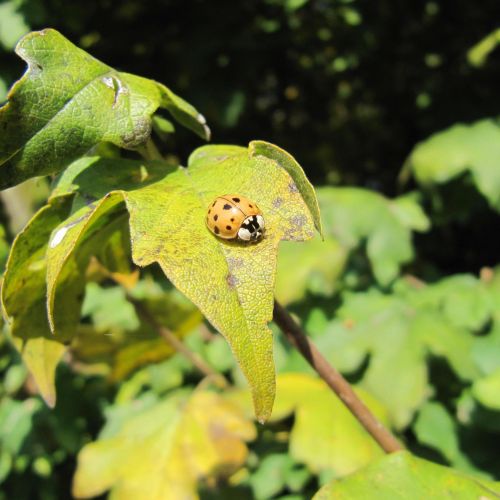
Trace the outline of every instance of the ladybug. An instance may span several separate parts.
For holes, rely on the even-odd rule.
[[[256,242],[262,238],[264,233],[265,225],[264,219],[261,211],[255,202],[241,195],[233,194],[228,194],[216,198],[209,206],[206,219],[207,226],[217,237],[230,240],[235,239],[245,242]]]

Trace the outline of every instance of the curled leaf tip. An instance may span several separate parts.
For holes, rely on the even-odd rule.
[[[289,174],[293,181],[291,188],[300,192],[310,212],[313,219],[315,228],[323,239],[323,234],[319,206],[314,189],[312,185],[307,178],[302,168],[292,155],[274,144],[259,140],[249,142],[249,156],[264,156],[274,161]]]

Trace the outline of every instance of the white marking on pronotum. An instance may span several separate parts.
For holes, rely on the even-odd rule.
[[[69,227],[67,226],[63,226],[65,227],[60,228],[54,235],[49,244],[50,248],[54,248],[61,243],[67,233],[69,229]]]

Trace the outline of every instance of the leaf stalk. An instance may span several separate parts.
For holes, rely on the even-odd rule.
[[[273,315],[273,320],[277,324],[289,341],[302,355],[310,365],[335,393],[359,422],[387,454],[405,449],[394,435],[378,420],[358,397],[347,380],[330,364],[290,314],[279,302],[275,300]]]
[[[167,328],[160,324],[146,306],[126,292],[126,298],[134,307],[137,313],[145,322],[149,323],[166,342],[177,352],[181,354],[192,363],[193,366],[204,375],[208,377],[220,388],[227,388],[229,384],[223,375],[217,372],[196,353],[192,351]]]

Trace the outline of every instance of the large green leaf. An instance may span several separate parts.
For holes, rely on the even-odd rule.
[[[195,391],[194,393],[178,392],[155,404],[136,410],[137,403],[130,404],[132,410],[129,415],[121,416],[119,423],[104,428],[101,439],[84,447],[78,456],[78,466],[74,478],[73,493],[76,498],[91,498],[111,489],[111,497],[116,500],[158,500],[197,499],[197,481],[206,477],[228,476],[244,464],[248,452],[245,442],[255,438],[255,429],[253,423],[245,418],[239,409],[216,394],[205,391]]]
[[[7,265],[2,288],[2,301],[5,314],[10,324],[10,331],[16,346],[20,352],[24,361],[30,370],[39,389],[46,402],[53,407],[55,403],[55,391],[54,380],[56,367],[66,349],[64,343],[70,338],[61,334],[52,335],[49,328],[46,305],[46,252],[48,239],[52,229],[64,220],[69,210],[69,199],[59,198],[39,211],[14,241]],[[75,281],[73,275],[61,282],[59,299],[61,307],[66,307],[71,311],[77,298],[75,294]],[[61,332],[67,332],[75,328],[80,314],[67,316],[61,326]]]
[[[76,162],[62,175],[54,192],[54,196],[77,190],[76,212],[53,232],[49,250],[48,284],[49,310],[55,328],[57,321],[55,311],[57,288],[68,272],[67,269],[90,235],[104,226],[101,218],[119,214],[119,206],[123,200],[129,212],[133,261],[142,267],[157,261],[174,285],[196,304],[211,323],[226,337],[253,390],[256,412],[261,421],[270,415],[274,397],[274,368],[272,352],[272,336],[267,324],[272,318],[274,278],[278,245],[281,240],[303,240],[312,237],[315,226],[320,229],[317,205],[309,190],[309,185],[300,166],[278,148],[261,142],[250,144],[249,149],[233,146],[204,146],[191,155],[188,168],[171,169],[158,162],[138,162],[89,158]],[[266,221],[266,236],[255,246],[217,239],[205,226],[206,212],[211,200],[226,193],[240,193],[255,201],[262,210]],[[301,195],[304,188],[306,199]]]
[[[486,119],[468,125],[460,124],[435,134],[422,143],[416,146],[410,155],[408,165],[418,182],[424,185],[428,185],[445,183],[465,172],[470,172],[479,192],[487,199],[490,205],[500,212],[500,128],[497,121]]]
[[[98,143],[104,141],[113,143],[120,147],[131,149],[137,148],[147,140],[151,131],[151,116],[160,107],[167,109],[175,119],[203,137],[208,138],[209,132],[204,119],[195,109],[160,83],[133,75],[116,71],[75,46],[55,30],[47,29],[26,35],[17,45],[15,52],[28,63],[28,71],[10,90],[8,103],[0,109],[0,188],[4,188],[18,183],[30,177],[58,172]]]
[[[372,266],[375,277],[380,284],[387,285],[398,275],[401,265],[411,260],[414,254],[411,239],[411,230],[424,231],[429,228],[429,222],[421,208],[410,195],[390,200],[377,193],[358,188],[339,188],[327,187],[318,190],[318,195],[325,227],[325,234],[335,237],[347,250],[353,250],[366,242],[366,251]]]
[[[314,500],[349,500],[366,498],[372,500],[411,500],[418,499],[441,500],[445,498],[452,498],[456,500],[485,499],[492,500],[500,497],[500,484],[489,481],[477,479],[454,470],[413,456],[407,452],[397,452],[386,456],[378,461],[342,480],[336,480],[324,487],[314,496]]]

